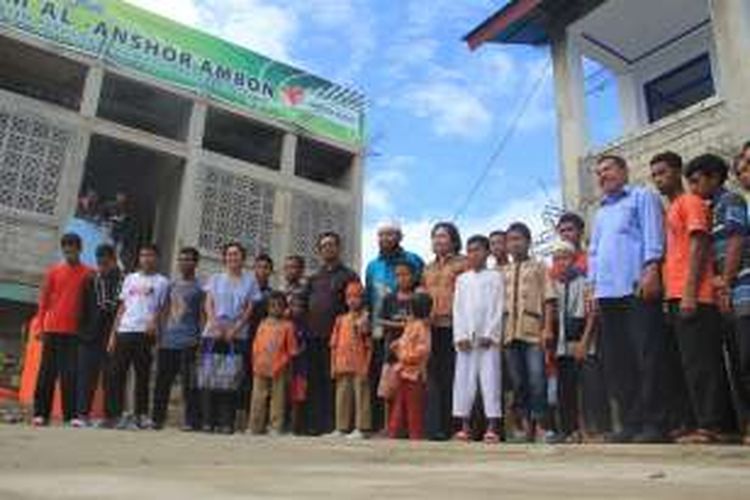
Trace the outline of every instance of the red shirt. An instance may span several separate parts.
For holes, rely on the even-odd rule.
[[[42,332],[67,335],[74,335],[78,333],[83,301],[83,291],[86,280],[92,270],[83,264],[72,265],[62,262],[52,266],[46,271],[39,299],[39,315],[41,319]]]

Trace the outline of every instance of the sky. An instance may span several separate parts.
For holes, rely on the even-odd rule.
[[[560,190],[552,76],[548,48],[487,44],[472,53],[460,38],[503,5],[508,0],[128,0],[136,4],[342,84],[359,89],[368,96],[368,138],[365,180],[365,213],[362,238],[364,263],[376,254],[375,228],[380,220],[400,220],[405,235],[404,246],[426,257],[430,255],[429,231],[434,221],[456,219],[465,237],[505,227],[516,220],[526,221],[537,235],[546,227],[542,215],[545,205],[559,206]],[[467,203],[467,197],[512,124],[514,132],[492,164],[481,185]],[[526,106],[522,106],[534,87],[538,89]],[[593,94],[607,99],[606,91]],[[594,74],[597,68],[587,67]]]

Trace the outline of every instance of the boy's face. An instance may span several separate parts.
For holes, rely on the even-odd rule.
[[[404,291],[410,291],[413,286],[413,278],[411,270],[408,266],[400,265],[395,268],[395,274],[397,285],[399,290]]]
[[[557,265],[564,269],[568,269],[573,265],[574,261],[574,255],[569,252],[556,252],[553,257],[553,262]]]
[[[255,275],[257,280],[262,283],[267,283],[270,279],[273,272],[273,269],[270,263],[264,260],[259,260],[255,262],[254,269]]]
[[[658,162],[651,165],[651,175],[655,186],[662,195],[668,196],[680,190],[682,186],[682,179],[680,169],[670,167],[666,162]]]
[[[298,260],[299,259],[286,259],[284,266],[284,276],[287,283],[294,283],[300,280],[304,273],[304,268]]]
[[[106,272],[114,268],[116,264],[116,260],[113,256],[105,254],[97,255],[96,259],[99,272]]]
[[[471,269],[478,270],[483,268],[486,266],[486,262],[489,255],[489,250],[485,246],[480,243],[471,243],[467,249],[467,257],[468,263]]]
[[[184,277],[194,276],[198,264],[192,254],[188,253],[181,253],[178,257],[178,267],[180,274]]]
[[[349,310],[354,311],[358,311],[362,308],[363,304],[363,299],[361,294],[349,294],[346,298],[346,303]]]
[[[157,266],[158,260],[157,254],[151,249],[142,249],[139,253],[139,266],[141,270],[148,272],[154,272]]]
[[[506,244],[506,235],[502,234],[494,234],[490,239],[490,249],[493,256],[498,259],[504,259],[507,253]]]
[[[719,176],[707,174],[703,172],[694,172],[688,179],[688,183],[690,190],[692,193],[705,199],[711,198],[716,191],[721,187],[722,183]]]
[[[560,238],[573,244],[577,249],[580,245],[581,237],[582,237],[581,232],[578,227],[574,223],[570,222],[563,222],[558,226],[557,231],[560,237]]]
[[[283,316],[285,308],[284,302],[278,298],[274,300],[269,300],[268,305],[268,312],[270,316],[277,318]]]
[[[745,154],[739,158],[737,168],[737,178],[744,190],[750,191],[750,150],[749,148]],[[749,156],[746,159],[745,156]]]
[[[530,243],[525,236],[520,233],[515,231],[507,232],[507,246],[510,253],[514,258],[523,257],[527,257],[529,251]]]
[[[321,258],[324,262],[333,262],[337,261],[340,257],[340,247],[339,243],[336,238],[332,237],[326,237],[321,239],[318,246],[318,251]]]
[[[70,243],[66,243],[61,246],[61,251],[66,262],[75,263],[79,261],[80,257],[81,249],[75,244]]]

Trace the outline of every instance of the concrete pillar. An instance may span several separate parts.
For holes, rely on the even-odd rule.
[[[637,130],[645,120],[642,120],[641,109],[642,95],[636,81],[635,76],[631,73],[618,73],[616,76],[621,121],[622,120],[623,135],[631,133]]]
[[[361,153],[354,156],[352,163],[351,180],[351,190],[354,207],[352,218],[352,226],[350,229],[354,239],[349,243],[352,247],[350,252],[353,268],[359,271],[362,266],[362,240],[361,236],[362,230],[362,223],[364,211],[363,197],[364,185],[364,172],[365,168],[363,156]]]
[[[576,209],[581,199],[581,174],[580,161],[587,149],[587,129],[584,96],[584,83],[581,53],[575,37],[565,30],[553,37],[551,48],[554,73],[559,150],[563,188],[563,200],[566,207]]]
[[[730,125],[729,129],[734,133],[734,139],[737,144],[750,138],[750,69],[749,59],[750,51],[750,0],[710,0],[713,34],[716,48],[717,64],[719,71],[719,92],[726,101]]]
[[[199,201],[196,191],[196,184],[198,180],[199,169],[206,118],[208,107],[204,101],[195,101],[189,121],[187,142],[188,148],[188,154],[184,165],[181,186],[177,223],[176,242],[175,249],[184,246],[197,246],[200,227]]]
[[[280,169],[283,174],[294,176],[295,172],[296,154],[298,138],[294,133],[286,133],[283,139],[281,157],[281,164]]]
[[[87,73],[83,91],[80,113],[85,117],[92,117],[96,116],[104,75],[104,70],[102,66],[96,65],[90,67]]]

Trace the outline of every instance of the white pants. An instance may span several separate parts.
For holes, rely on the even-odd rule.
[[[453,416],[459,418],[466,418],[470,416],[475,399],[478,385],[480,386],[486,418],[500,418],[502,414],[501,391],[501,357],[499,347],[495,346],[488,349],[475,348],[467,352],[457,352],[456,356],[455,373],[453,391]]]

